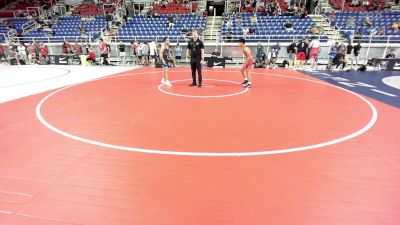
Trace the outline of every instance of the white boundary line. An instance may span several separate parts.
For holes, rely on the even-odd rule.
[[[296,77],[276,74],[253,72],[253,74],[270,75],[307,81],[324,85],[339,89],[351,94],[359,98],[367,104],[370,108],[372,113],[370,121],[362,128],[346,136],[329,141],[317,144],[292,148],[260,151],[252,152],[189,152],[169,151],[145,149],[135,148],[104,143],[76,136],[61,130],[53,126],[44,119],[41,113],[41,108],[46,100],[57,93],[74,86],[96,80],[112,78],[122,76],[155,73],[161,73],[162,71],[156,72],[143,72],[139,73],[118,75],[105,77],[79,83],[62,88],[51,93],[42,99],[36,106],[36,116],[41,123],[49,129],[61,135],[78,141],[103,147],[127,151],[155,154],[187,156],[253,156],[279,154],[310,150],[325,147],[349,140],[358,136],[366,132],[376,123],[378,116],[377,110],[372,103],[362,96],[358,94],[348,90],[325,82],[303,78]],[[218,72],[239,72],[237,71],[215,71]],[[181,71],[173,71],[176,72],[188,72],[183,70]]]
[[[0,86],[0,88],[8,88],[21,86],[31,84],[39,83],[41,82],[50,80],[62,77],[67,75],[71,73],[72,72],[68,69],[64,68],[58,68],[44,67],[41,69],[55,69],[62,70],[66,71],[66,72],[60,75],[57,75],[52,77],[46,78],[39,80],[33,80],[33,81],[17,83],[4,86]],[[32,68],[41,68],[39,67],[21,67],[24,69],[28,69],[28,70]],[[27,76],[30,76],[28,73]],[[12,70],[11,67],[10,70]],[[21,69],[20,67],[19,69]],[[2,72],[4,72],[3,70]]]
[[[223,95],[214,95],[204,96],[188,95],[173,93],[162,89],[162,86],[166,86],[165,84],[161,84],[158,86],[158,90],[166,94],[172,95],[175,96],[193,98],[216,98],[229,97],[238,95],[243,94],[248,91],[248,88],[243,88],[241,85],[241,83],[233,81],[226,80],[212,79],[202,79],[204,80],[219,81],[232,83],[240,85],[241,91],[236,93]],[[185,79],[181,80],[176,80],[170,82],[172,83],[184,81],[192,81],[192,79]],[[215,85],[210,85],[212,86],[207,86],[210,87],[215,87]]]

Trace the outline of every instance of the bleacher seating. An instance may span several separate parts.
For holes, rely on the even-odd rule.
[[[93,15],[104,15],[102,7],[98,5],[88,4],[83,3],[75,7],[73,14],[74,15],[92,16]],[[106,5],[104,9],[106,14],[108,13],[112,13],[115,9],[115,7],[107,5]]]
[[[169,36],[169,37],[176,36],[180,36],[182,28],[186,26],[188,30],[197,29],[201,27],[204,30],[206,23],[206,17],[198,17],[197,15],[185,14],[181,14],[178,21],[175,20],[175,25],[172,29],[167,27],[167,18],[171,15],[176,18],[176,14],[163,14],[158,18],[145,18],[142,16],[134,16],[132,20],[131,20],[118,30],[118,36],[141,36],[142,40],[152,40],[156,36],[160,37]],[[183,36],[179,41],[184,41]],[[175,41],[177,39],[172,39]]]
[[[81,16],[66,16],[60,18],[58,25],[53,27],[54,36],[51,41],[57,41],[59,42],[65,39],[63,37],[68,36],[66,40],[70,41],[74,41],[81,36],[81,34],[78,29],[81,24],[85,31],[85,34],[89,35],[89,31],[93,33],[95,38],[99,36],[102,28],[106,26],[106,22],[104,16],[95,16],[96,21],[90,22],[81,22]],[[41,31],[37,30],[26,33],[25,37],[41,37],[35,40],[48,40],[48,31]]]
[[[343,4],[342,0],[331,0],[329,1],[333,8],[337,10],[341,10],[343,5],[343,10],[346,11],[361,11],[372,10],[376,7],[374,5],[376,0],[369,0],[370,5],[369,7],[360,5],[358,6],[351,6],[350,4],[351,0],[345,0],[344,5]],[[385,0],[378,0],[379,2],[382,6],[383,8],[385,5]],[[361,0],[360,1],[361,3]]]
[[[152,11],[153,15],[154,13],[165,14],[187,14],[192,12],[190,10],[186,8],[186,4],[182,3],[169,3],[167,7],[153,5],[154,7]],[[197,9],[197,3],[191,3],[192,5],[192,10],[194,13]]]
[[[9,27],[7,27],[2,23],[0,23],[0,43],[6,41],[4,40],[5,38],[2,34],[6,35],[7,37],[8,28]]]
[[[288,6],[285,0],[277,0],[277,2],[282,11],[286,11],[288,8]],[[251,13],[254,12],[254,9],[251,5],[250,7],[246,7],[243,11],[243,9],[240,10],[243,12],[247,12]],[[260,8],[259,7],[258,12],[264,12],[266,7],[262,8]],[[242,2],[242,6],[245,5],[246,5],[246,0],[241,0]],[[270,0],[267,0],[266,4],[269,4],[275,1]]]
[[[26,10],[27,8],[28,7],[36,7],[39,5],[32,3],[15,3],[7,6],[6,8],[0,9],[0,17],[14,17],[14,13],[11,11]]]
[[[29,20],[25,17],[16,17],[14,18],[10,18],[9,21],[14,25],[16,30],[18,31],[16,32],[22,33],[23,30],[22,29],[23,24],[27,23],[28,21]]]
[[[361,30],[363,34],[363,41],[369,41],[370,38],[369,33],[369,28],[363,24],[363,20],[365,16],[368,16],[376,29],[378,29],[382,26],[386,26],[386,35],[391,36],[391,41],[400,41],[400,30],[393,31],[392,26],[393,23],[400,21],[400,12],[392,11],[386,11],[382,12],[380,17],[378,16],[378,12],[344,12],[336,13],[336,19],[332,21],[332,25],[338,26],[343,32],[344,36],[350,39],[350,35],[353,33],[349,30]],[[379,43],[382,42],[386,42],[387,37],[374,36],[373,40],[371,41]],[[355,26],[348,26],[346,23],[351,16],[355,19]]]
[[[310,29],[315,23],[308,17],[301,19],[300,17],[292,16],[267,16],[260,14],[257,15],[257,24],[252,24],[250,19],[253,14],[251,13],[242,13],[242,18],[241,20],[242,26],[238,26],[237,23],[233,22],[231,29],[233,33],[234,40],[240,38],[238,37],[243,37],[243,27],[251,28],[255,28],[255,35],[246,35],[246,39],[251,42],[264,41],[268,40],[269,37],[271,41],[289,42],[293,41],[293,35],[297,35],[301,36],[306,35],[306,30]],[[293,25],[295,29],[292,31],[286,31],[283,25],[285,24],[286,20],[290,20]],[[226,42],[227,31],[228,33],[228,28],[226,24],[224,24],[221,33],[222,37]],[[326,36],[322,36],[321,39],[322,42],[326,42],[329,38]],[[235,21],[234,17],[230,18]]]

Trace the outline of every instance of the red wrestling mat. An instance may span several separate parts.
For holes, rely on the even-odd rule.
[[[1,104],[0,135],[0,224],[52,224],[117,224],[156,225],[160,224],[209,225],[287,224],[306,225],[319,224],[356,225],[397,224],[400,220],[400,198],[396,191],[400,183],[400,171],[397,163],[400,159],[398,134],[399,130],[398,109],[326,84],[318,80],[290,70],[255,70],[253,89],[243,89],[239,84],[242,80],[238,69],[223,69],[205,70],[203,88],[190,87],[190,70],[183,68],[175,69],[170,72],[172,87],[159,85],[162,70],[144,68],[14,101]]]

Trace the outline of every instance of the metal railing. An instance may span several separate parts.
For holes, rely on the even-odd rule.
[[[27,22],[22,25],[22,26],[23,33],[29,32],[32,28],[36,28],[37,26],[37,22],[33,20],[31,20]]]
[[[228,39],[226,33],[225,35],[221,35],[221,39],[220,42],[230,43],[229,42],[229,41],[233,42],[237,42],[240,38],[244,38],[248,42],[252,42],[252,41],[256,42],[258,41],[266,43],[275,42],[293,42],[296,40],[302,39],[306,37],[310,39],[311,37],[315,37],[319,40],[321,41],[321,39],[324,40],[328,41],[329,36],[325,35],[317,35],[307,34],[289,35],[285,34],[279,35],[232,35],[232,39]]]
[[[14,36],[13,39],[14,42],[23,42],[25,43],[34,41],[36,42],[55,43],[60,43],[65,41],[72,42],[83,42],[90,41],[91,39],[91,37],[71,36],[63,36],[43,37],[20,37]]]
[[[136,36],[130,35],[132,36],[114,36],[110,37],[110,41],[113,42],[117,42],[121,41],[126,42],[133,42],[131,41],[140,42],[148,42],[155,41],[158,43],[162,43],[165,36]],[[190,37],[188,37],[184,35],[181,35],[177,36],[167,36],[170,40],[171,43],[177,43],[184,42],[188,41]],[[201,36],[200,39],[203,40],[204,40],[204,36]]]

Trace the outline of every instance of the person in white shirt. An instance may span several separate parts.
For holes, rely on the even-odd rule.
[[[315,70],[317,68],[318,52],[319,54],[320,43],[317,37],[311,37],[312,40],[309,45],[310,53],[309,52],[309,57],[311,61],[311,68]]]
[[[157,54],[156,50],[157,52],[157,47],[155,42],[153,41],[149,43],[150,53],[150,64],[155,64],[156,54]]]
[[[18,48],[17,47],[18,53],[23,61],[26,63],[28,62],[27,54],[25,45],[23,45],[20,41]]]

